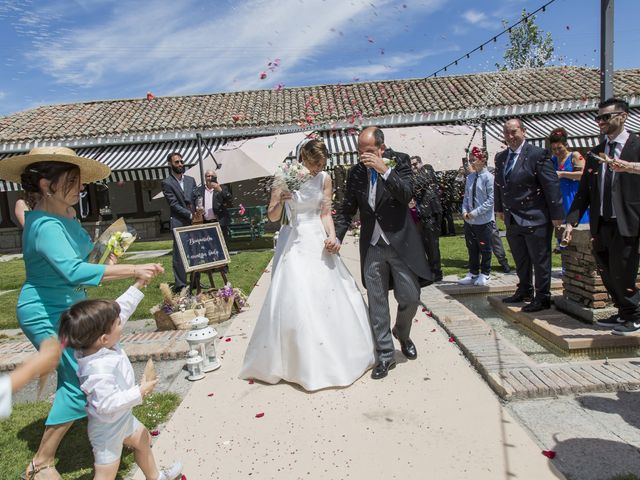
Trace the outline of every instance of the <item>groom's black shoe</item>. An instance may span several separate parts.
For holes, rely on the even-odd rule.
[[[403,355],[408,359],[412,360],[417,358],[417,350],[414,344],[410,338],[405,341],[399,339],[395,327],[392,331],[393,336],[399,341]]]
[[[372,379],[381,379],[387,376],[389,370],[395,368],[396,364],[395,360],[388,361],[381,361],[376,364],[372,371],[371,376]]]

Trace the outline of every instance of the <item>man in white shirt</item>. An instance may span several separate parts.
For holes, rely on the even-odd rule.
[[[225,241],[228,244],[229,236],[229,232],[230,216],[227,208],[231,205],[232,198],[232,194],[228,186],[219,184],[216,172],[208,169],[205,173],[205,184],[197,188],[195,194],[196,198],[202,198],[203,214],[204,223],[209,223],[218,222],[222,230]]]

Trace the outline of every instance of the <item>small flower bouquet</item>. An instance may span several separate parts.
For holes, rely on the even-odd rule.
[[[299,189],[303,183],[310,179],[311,175],[309,171],[301,162],[295,161],[286,161],[279,166],[274,176],[273,187],[285,191],[293,193]],[[287,200],[281,219],[281,224],[289,224],[292,216],[291,211],[291,206]]]
[[[194,296],[189,294],[186,288],[181,292],[177,294],[173,294],[170,287],[167,283],[163,283],[159,286],[163,299],[162,303],[151,308],[150,312],[154,317],[158,330],[180,329],[187,330],[191,328],[190,323],[193,318],[205,315],[203,300],[200,296]]]
[[[350,225],[349,230],[352,236],[357,237],[361,236],[360,235],[361,222],[358,220],[353,220]]]
[[[131,227],[127,226],[123,218],[119,218],[109,227],[103,232],[97,240],[88,260],[91,263],[104,264],[108,259],[110,254],[114,254],[118,258],[122,256],[135,240],[136,236],[135,230]]]

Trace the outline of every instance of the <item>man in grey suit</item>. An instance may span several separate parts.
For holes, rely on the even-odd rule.
[[[196,186],[195,178],[184,175],[185,168],[183,159],[180,153],[175,152],[168,155],[167,159],[170,167],[171,173],[166,179],[162,181],[162,190],[165,198],[169,204],[171,216],[170,221],[170,226],[173,231],[177,227],[188,226],[192,224],[194,206],[195,200],[194,193]],[[175,282],[173,287],[174,293],[182,290],[186,285],[186,272],[178,248],[177,243],[174,236],[173,253],[173,269]]]
[[[520,119],[515,118],[507,121],[503,126],[504,139],[509,148],[497,154],[495,160],[494,208],[497,217],[504,219],[508,242],[515,261],[519,282],[515,294],[502,300],[506,303],[532,302],[521,309],[526,312],[535,312],[550,308],[551,262],[551,241],[554,226],[558,226],[563,222],[564,212],[558,177],[549,156],[549,152],[526,142],[525,137],[525,127]],[[535,299],[532,277],[535,272]]]
[[[409,212],[408,205],[412,197],[410,160],[407,154],[396,152],[385,147],[383,131],[376,127],[368,127],[361,132],[358,139],[360,162],[349,170],[344,200],[338,211],[335,222],[337,240],[335,244],[327,243],[327,251],[337,252],[355,214],[359,211],[361,223],[360,252],[362,282],[367,290],[370,320],[376,352],[376,364],[371,375],[374,379],[384,378],[395,365],[392,335],[399,340],[402,353],[409,359],[417,359],[417,350],[410,338],[412,322],[420,300],[420,287],[432,283],[433,277],[427,262],[422,243]],[[390,319],[388,291],[393,288],[398,308],[394,329],[390,329]]]

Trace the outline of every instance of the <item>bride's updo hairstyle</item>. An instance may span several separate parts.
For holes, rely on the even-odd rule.
[[[25,192],[36,193],[44,195],[56,192],[61,187],[65,196],[73,186],[79,184],[80,178],[80,171],[79,167],[73,164],[65,162],[46,161],[44,162],[37,162],[27,166],[21,176],[21,183],[22,187]],[[45,179],[51,182],[50,187],[48,192],[41,191],[40,184],[40,179]],[[62,179],[64,184],[60,185]]]
[[[329,156],[328,150],[324,142],[320,139],[311,139],[302,146],[300,150],[301,160],[314,166],[319,166],[323,161],[326,162]]]

